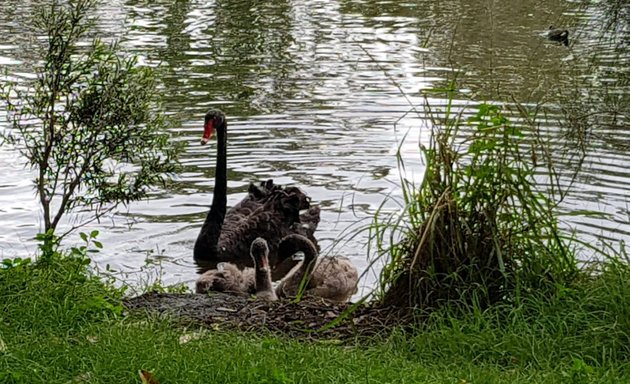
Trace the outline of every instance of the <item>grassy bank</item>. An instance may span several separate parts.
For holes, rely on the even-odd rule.
[[[393,383],[430,382],[472,383],[515,382],[627,382],[630,378],[629,352],[630,338],[630,270],[626,264],[610,262],[596,277],[584,278],[549,302],[525,299],[519,308],[495,307],[456,318],[445,312],[436,312],[412,333],[395,330],[390,334],[345,345],[328,342],[300,342],[275,335],[239,334],[226,329],[197,329],[176,324],[169,319],[124,315],[121,302],[122,292],[89,273],[86,258],[56,256],[41,263],[13,263],[0,271],[0,383],[140,382],[138,370],[145,369],[153,373],[160,383],[228,382],[258,383],[329,382]]]

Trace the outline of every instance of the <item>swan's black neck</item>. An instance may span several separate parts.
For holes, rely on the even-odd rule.
[[[215,127],[217,136],[217,149],[215,175],[215,183],[211,208],[202,227],[194,248],[194,256],[195,260],[219,260],[219,251],[217,247],[221,230],[226,213],[227,199],[227,124],[224,120],[219,126]]]

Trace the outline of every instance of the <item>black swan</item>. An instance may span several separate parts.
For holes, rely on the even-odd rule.
[[[271,179],[258,185],[251,184],[246,197],[231,209],[227,211],[227,122],[224,114],[217,110],[209,110],[205,116],[204,133],[201,141],[202,145],[206,144],[216,132],[217,142],[215,181],[212,205],[194,245],[194,259],[203,270],[214,268],[221,262],[230,262],[240,266],[254,266],[248,249],[255,238],[262,237],[266,239],[270,250],[269,256],[273,280],[279,280],[293,265],[277,268],[277,251],[280,240],[285,236],[292,233],[298,233],[306,236],[317,244],[313,234],[318,225],[320,212],[319,207],[311,207],[309,197],[297,187],[284,187],[275,185]]]
[[[278,300],[275,292],[272,286],[271,273],[268,259],[269,249],[266,241],[262,238],[256,238],[251,245],[250,253],[255,265],[255,280],[256,290],[255,288],[256,299],[267,301],[274,301]]]
[[[568,47],[569,45],[569,41],[568,37],[569,33],[568,30],[564,29],[556,29],[552,26],[550,26],[547,34],[547,38],[552,41],[560,42],[564,44],[564,45]]]
[[[276,289],[277,297],[293,297],[297,295],[304,276],[307,276],[304,289],[304,295],[322,298],[334,302],[347,302],[353,294],[357,292],[358,274],[356,267],[346,257],[325,257],[318,260],[318,253],[314,244],[307,237],[297,234],[291,234],[281,240],[279,254],[284,255],[294,254],[300,251],[304,253],[304,260],[281,280]]]

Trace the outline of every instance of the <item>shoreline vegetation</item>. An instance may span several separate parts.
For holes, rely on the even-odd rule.
[[[10,110],[11,133],[1,138],[18,148],[30,164],[42,172],[37,186],[46,216],[47,232],[37,237],[40,247],[36,260],[25,258],[4,259],[0,265],[0,383],[180,383],[213,382],[269,383],[487,383],[630,382],[630,261],[623,244],[595,249],[599,260],[581,264],[576,255],[577,247],[590,247],[560,230],[556,211],[572,186],[559,180],[568,176],[537,133],[537,112],[516,103],[500,106],[479,102],[470,116],[453,110],[449,102],[439,110],[425,104],[424,111],[433,128],[428,146],[420,148],[427,169],[420,186],[400,179],[404,199],[399,212],[387,215],[379,209],[370,225],[355,230],[369,232],[369,258],[385,264],[372,297],[354,304],[332,305],[312,300],[261,303],[246,296],[185,294],[181,287],[163,287],[158,280],[138,296],[130,295],[131,287],[93,269],[90,256],[108,245],[98,242],[98,232],[80,233],[85,245],[64,250],[56,227],[71,210],[96,207],[95,219],[119,204],[145,197],[149,186],[166,184],[165,174],[176,172],[179,147],[169,147],[164,116],[152,112],[156,106],[149,93],[136,92],[147,85],[155,86],[152,70],[136,68],[134,60],[119,59],[114,46],[95,45],[84,55],[78,55],[74,45],[88,28],[83,14],[95,3],[91,0],[80,0],[65,6],[56,1],[43,20],[50,44],[32,94],[16,95],[8,86],[0,94]],[[110,174],[101,166],[109,160],[140,164],[137,174]],[[442,94],[447,101],[456,98],[456,84],[428,92]],[[115,118],[121,107],[134,109],[133,119],[124,122]],[[54,216],[48,197],[63,197],[64,204]],[[111,133],[112,146],[84,145]],[[24,115],[40,119],[42,127],[22,126]],[[78,83],[58,84],[61,75],[77,74]],[[66,155],[62,147],[84,148],[90,153]],[[96,67],[112,84],[90,77]],[[153,158],[133,157],[144,150],[149,144]],[[57,179],[62,174],[78,176],[71,182]],[[108,88],[112,98],[93,97]],[[96,111],[111,120],[94,119]],[[537,180],[550,180],[542,187]]]
[[[46,260],[5,260],[0,277],[0,383],[139,382],[137,371],[149,371],[158,382],[263,382],[274,383],[313,382],[489,382],[573,382],[626,382],[629,377],[630,268],[626,262],[611,260],[601,264],[596,274],[583,270],[571,285],[560,287],[551,298],[533,294],[524,296],[517,307],[511,304],[494,305],[482,310],[477,307],[436,310],[429,315],[411,318],[365,306],[349,313],[346,306],[328,306],[307,301],[295,302],[263,303],[236,296],[221,300],[221,294],[210,296],[155,291],[135,298],[127,298],[125,287],[115,288],[92,270],[86,249],[64,253],[57,252]],[[164,303],[168,297],[175,298],[162,309],[149,306],[145,302]],[[225,319],[230,316],[249,320],[243,327]],[[212,304],[190,305],[190,301],[208,301]]]

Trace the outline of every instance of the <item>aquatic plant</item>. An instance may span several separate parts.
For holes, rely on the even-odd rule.
[[[476,106],[476,113],[466,118],[451,107],[455,89],[453,84],[446,92],[447,105],[441,111],[425,105],[432,127],[428,147],[420,148],[427,166],[422,183],[417,186],[401,178],[405,209],[388,216],[377,214],[370,228],[373,252],[389,259],[382,271],[377,299],[382,304],[430,311],[444,306],[485,308],[499,302],[514,302],[527,292],[552,293],[560,285],[570,282],[576,275],[578,270],[573,252],[559,228],[554,210],[559,202],[536,181],[543,176],[553,184],[556,177],[553,165],[547,162],[548,152],[542,142],[536,139],[535,124],[531,129],[513,124],[500,106],[483,103]]]

